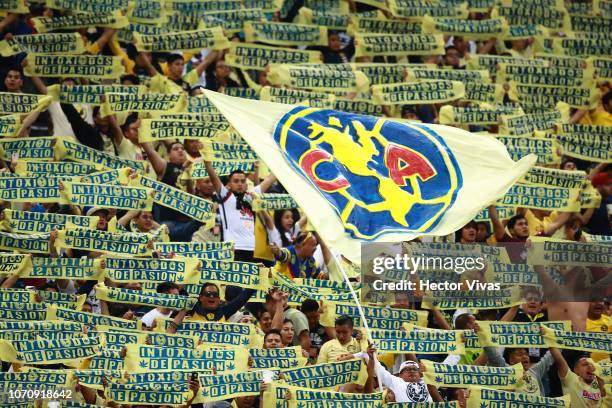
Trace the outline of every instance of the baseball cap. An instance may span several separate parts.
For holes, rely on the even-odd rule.
[[[419,365],[417,362],[410,360],[403,362],[400,366],[398,373],[400,373],[406,369],[409,368],[415,368],[418,370],[420,370]]]
[[[453,315],[452,318],[453,327],[457,326],[456,325],[456,321],[457,317],[463,314],[471,314],[472,312],[471,310],[466,308],[461,308],[463,309],[457,309]]]
[[[108,213],[109,213],[109,210],[105,208],[101,207],[88,207],[90,208],[86,208],[85,215],[87,216],[91,216],[95,214],[96,212],[100,211],[104,211]]]
[[[596,187],[607,184],[611,182],[612,182],[612,178],[609,176],[607,172],[600,172],[593,177],[591,181],[593,186]]]

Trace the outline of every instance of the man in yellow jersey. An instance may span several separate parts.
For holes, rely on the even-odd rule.
[[[590,302],[587,314],[586,331],[591,332],[612,333],[612,318],[604,313],[605,307],[603,300],[598,302]],[[599,361],[610,357],[610,354],[600,353],[592,353],[591,358],[595,361]]]
[[[335,328],[336,338],[325,343],[321,347],[318,355],[317,364],[339,361],[354,358],[353,354],[365,351],[367,347],[354,336],[353,325],[353,319],[348,316],[339,316],[335,322]]]
[[[169,54],[166,58],[166,69],[160,68],[165,72],[163,76],[155,67],[152,63],[150,57],[147,53],[140,53],[136,59],[139,63],[147,72],[151,77],[151,89],[163,93],[174,93],[181,90],[187,92],[200,81],[200,77],[206,68],[216,60],[219,55],[217,51],[211,51],[200,63],[183,76],[185,65],[185,60],[182,54],[178,53]]]
[[[603,399],[605,395],[604,382],[595,375],[595,367],[588,361],[587,354],[577,355],[574,351],[572,360],[568,363],[558,348],[549,348],[550,352],[554,359],[558,370],[558,374],[562,384],[563,390],[563,394],[570,394],[570,404],[572,408],[598,408],[603,407]]]

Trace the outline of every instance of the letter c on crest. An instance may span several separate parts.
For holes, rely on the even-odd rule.
[[[318,187],[327,192],[334,192],[349,186],[350,184],[346,178],[341,175],[331,180],[324,180],[318,177],[315,173],[316,167],[323,161],[331,162],[333,158],[327,151],[316,149],[318,150],[310,150],[303,155],[299,162],[300,166],[306,173],[310,179],[316,183]]]

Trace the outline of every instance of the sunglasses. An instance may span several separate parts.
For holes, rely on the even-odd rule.
[[[203,294],[204,297],[211,298],[219,298],[219,293],[217,292],[205,291]]]

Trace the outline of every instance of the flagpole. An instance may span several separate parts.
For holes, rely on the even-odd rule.
[[[333,259],[341,273],[343,278],[346,283],[357,306],[361,320],[366,333],[367,340],[373,342],[370,329],[366,320],[364,312],[356,292],[353,288],[351,283],[341,263],[337,258],[337,257],[331,254]],[[381,377],[377,375],[377,380],[380,393],[383,392]],[[376,361],[376,351],[373,356]]]

